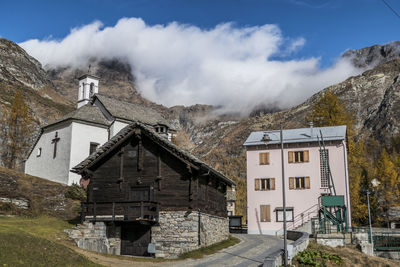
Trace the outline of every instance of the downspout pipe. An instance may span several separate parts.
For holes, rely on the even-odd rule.
[[[342,140],[343,150],[344,163],[345,175],[345,183],[346,193],[347,219],[346,225],[347,227],[348,228],[352,226],[351,217],[351,210],[350,201],[349,196],[350,198],[349,191],[350,193],[349,186],[348,170],[347,153],[347,148],[346,144],[344,140]]]

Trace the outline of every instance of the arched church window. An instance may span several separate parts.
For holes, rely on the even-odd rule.
[[[94,92],[94,83],[91,83],[90,86],[90,93],[89,97],[93,96]]]

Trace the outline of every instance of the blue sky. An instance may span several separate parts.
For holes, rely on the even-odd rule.
[[[0,12],[0,36],[16,42],[20,42],[34,38],[42,39],[47,38],[64,38],[72,28],[88,24],[96,20],[102,21],[105,26],[113,25],[122,17],[140,17],[148,24],[166,24],[173,21],[195,25],[201,28],[211,28],[218,24],[226,22],[234,22],[238,27],[271,24],[277,24],[285,37],[303,37],[306,41],[305,46],[293,56],[298,58],[312,56],[321,58],[321,64],[328,65],[346,49],[355,49],[377,44],[398,40],[400,21],[384,4],[381,0],[266,0],[156,0],[149,1],[141,0],[61,0],[57,1],[31,0],[2,0]],[[392,7],[400,12],[400,1],[386,0]]]
[[[400,13],[400,1],[389,0],[191,0],[96,0],[62,0],[56,1],[2,0],[0,7],[0,36],[18,43],[31,55],[40,61],[45,68],[69,66],[87,68],[88,60],[93,58],[120,59],[130,64],[135,79],[135,85],[142,95],[152,101],[169,106],[177,105],[208,104],[221,106],[227,111],[250,112],[253,107],[259,105],[269,105],[285,108],[298,104],[325,87],[342,81],[351,76],[358,75],[364,70],[355,68],[348,60],[339,58],[344,51],[399,40],[400,19],[385,5],[385,1]]]

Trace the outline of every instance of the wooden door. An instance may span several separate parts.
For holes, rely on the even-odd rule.
[[[121,230],[121,254],[123,255],[146,256],[148,256],[147,249],[149,244],[151,240],[151,230],[150,232],[151,227],[146,225],[132,224],[125,224],[127,225],[122,225]]]

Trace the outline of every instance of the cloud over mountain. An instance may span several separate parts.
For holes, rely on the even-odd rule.
[[[36,58],[47,68],[66,66],[87,66],[89,58],[118,59],[126,61],[131,65],[137,88],[143,96],[153,101],[169,106],[176,105],[207,104],[222,106],[224,111],[232,111],[249,112],[254,106],[267,105],[286,107],[299,103],[314,93],[327,86],[341,81],[360,72],[345,59],[341,59],[334,65],[326,69],[319,68],[319,58],[309,58],[289,61],[288,56],[305,45],[305,40],[301,38],[291,39],[284,36],[276,25],[267,25],[251,27],[238,27],[230,23],[221,24],[211,29],[202,29],[195,26],[173,22],[167,25],[147,25],[141,18],[122,18],[114,27],[103,27],[102,23],[97,21],[82,27],[72,29],[69,35],[61,40],[29,40],[19,44],[29,53]]]

